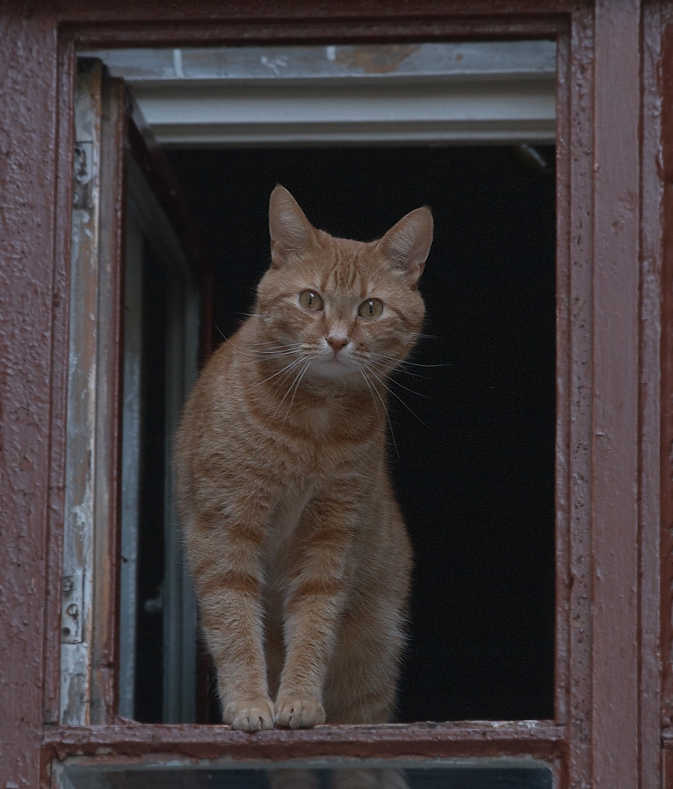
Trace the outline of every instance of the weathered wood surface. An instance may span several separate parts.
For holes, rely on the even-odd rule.
[[[118,450],[120,314],[122,154],[124,99],[122,86],[105,79],[100,61],[81,61],[75,92],[75,136],[73,160],[73,197],[71,250],[65,494],[62,573],[60,722],[76,725],[105,722],[113,705],[116,685],[112,674],[115,658],[115,601],[117,554],[117,454]]]
[[[569,95],[565,177],[570,197],[566,225],[559,227],[559,244],[567,244],[571,299],[567,304],[571,366],[565,373],[568,430],[559,441],[559,452],[572,458],[567,479],[568,540],[560,533],[567,599],[568,674],[559,673],[559,693],[566,694],[568,724],[555,742],[565,766],[558,786],[660,786],[660,759],[653,765],[651,754],[660,750],[660,731],[651,727],[651,698],[657,705],[660,635],[652,620],[652,531],[660,528],[652,506],[652,452],[659,438],[644,439],[658,424],[656,407],[645,395],[662,369],[651,327],[660,318],[661,288],[656,276],[661,240],[661,204],[655,193],[647,193],[647,268],[639,269],[643,163],[655,169],[662,145],[641,113],[642,79],[653,94],[661,95],[656,47],[647,51],[656,61],[643,69],[641,42],[657,36],[655,12],[671,10],[669,2],[649,2],[646,16],[632,0],[592,3],[548,0],[476,0],[472,2],[415,0],[383,7],[375,0],[247,2],[228,0],[176,0],[170,4],[144,0],[70,1],[62,4],[8,1],[1,9],[0,149],[2,153],[0,380],[3,402],[0,488],[3,498],[0,613],[4,636],[0,656],[0,690],[2,694],[0,784],[8,787],[48,785],[47,764],[52,755],[105,749],[129,751],[127,727],[54,727],[51,644],[59,628],[60,574],[65,432],[62,391],[67,362],[67,278],[70,204],[59,206],[72,172],[68,121],[58,118],[59,107],[67,109],[72,59],[62,57],[63,81],[58,76],[59,53],[75,42],[87,46],[196,46],[200,44],[406,42],[462,38],[569,35],[569,68],[562,89]],[[138,758],[164,748],[211,753],[220,729],[185,728],[179,736],[155,727],[136,727],[132,749]],[[483,734],[462,724],[444,739],[475,749]],[[324,736],[320,731],[302,735],[278,733],[278,752]],[[390,753],[411,749],[418,732],[411,728],[389,745]],[[521,730],[510,731],[512,751],[527,747]],[[667,782],[671,780],[670,733],[665,732]],[[664,461],[656,471],[663,485],[670,484],[670,470]],[[250,738],[240,742],[250,753],[268,746]],[[662,402],[670,402],[670,373],[663,381]],[[649,170],[647,178],[661,187],[663,173]],[[616,323],[616,331],[606,331],[601,315]],[[372,732],[354,749],[366,753]],[[200,751],[203,736],[211,743]]]

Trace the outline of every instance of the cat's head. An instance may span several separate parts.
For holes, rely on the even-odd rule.
[[[272,264],[258,286],[256,311],[260,322],[258,335],[267,351],[275,343],[289,365],[294,360],[308,378],[341,379],[365,384],[365,375],[384,376],[404,360],[415,343],[424,318],[424,305],[417,287],[432,242],[433,222],[430,210],[424,207],[410,212],[395,224],[380,240],[368,243],[336,238],[312,226],[291,194],[279,185],[271,194],[269,215]]]

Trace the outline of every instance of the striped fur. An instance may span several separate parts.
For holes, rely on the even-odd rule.
[[[416,287],[432,240],[432,217],[425,207],[409,213],[378,242],[364,243],[334,238],[312,227],[288,191],[276,186],[269,205],[273,263],[259,284],[254,315],[208,361],[185,409],[177,446],[177,478],[187,552],[196,587],[205,635],[217,668],[224,721],[241,730],[308,727],[322,723],[375,723],[393,719],[396,683],[403,644],[412,557],[405,527],[391,489],[385,462],[386,377],[410,353],[421,327],[425,308]],[[374,297],[384,303],[382,315],[372,319],[357,314],[361,304]],[[310,311],[298,301],[304,290],[320,295],[324,308]]]

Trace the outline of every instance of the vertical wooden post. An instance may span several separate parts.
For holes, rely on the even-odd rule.
[[[638,751],[639,736],[638,585],[639,360],[640,108],[640,57],[641,9],[639,0],[597,0],[595,8],[594,217],[592,478],[592,591],[593,617],[592,666],[592,718],[591,725],[593,786],[608,789],[632,789],[639,786]]]
[[[121,238],[123,195],[124,86],[105,78],[101,61],[80,61],[75,97],[74,181],[71,256],[68,406],[66,451],[61,628],[61,723],[80,725],[105,722],[113,712],[115,692],[114,682],[118,493],[120,342]]]

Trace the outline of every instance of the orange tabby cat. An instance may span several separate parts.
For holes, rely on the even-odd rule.
[[[377,242],[365,243],[335,238],[313,227],[289,192],[278,185],[270,199],[271,266],[259,284],[254,315],[209,359],[186,407],[178,438],[177,459],[180,507],[185,526],[186,544],[207,642],[215,662],[225,723],[242,730],[309,727],[323,723],[374,723],[391,721],[404,631],[412,559],[408,537],[389,482],[385,454],[385,377],[406,358],[419,335],[425,308],[416,287],[432,242],[432,215],[426,207],[410,212]]]

